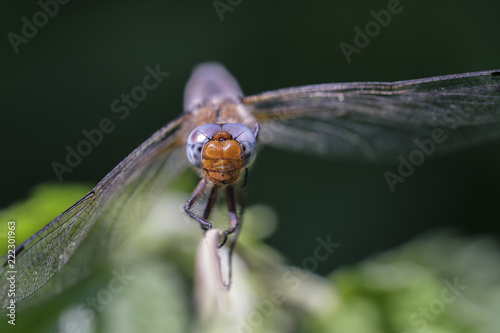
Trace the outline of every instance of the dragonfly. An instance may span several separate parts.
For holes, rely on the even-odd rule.
[[[239,189],[246,183],[248,169],[255,160],[260,144],[338,158],[397,162],[397,156],[415,150],[415,139],[431,138],[434,130],[438,128],[446,131],[447,139],[438,146],[435,153],[446,153],[493,140],[500,136],[500,69],[393,82],[362,82],[322,84],[281,89],[245,97],[238,83],[222,64],[204,63],[195,68],[186,86],[184,97],[184,112],[156,132],[123,160],[88,193],[32,236],[0,259],[0,305],[3,310],[9,303],[7,295],[9,270],[15,256],[16,282],[16,302],[26,299],[43,287],[59,292],[93,270],[106,251],[114,249],[144,218],[155,196],[159,195],[190,165],[199,171],[200,180],[184,206],[185,213],[205,231],[211,229],[210,215],[221,191],[225,191],[229,226],[221,235],[219,248],[229,239],[230,255],[235,246],[241,223],[243,205]],[[195,205],[204,194],[206,198],[204,208],[195,209]]]

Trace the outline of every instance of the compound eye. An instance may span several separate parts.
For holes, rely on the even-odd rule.
[[[204,124],[194,129],[190,134],[187,141],[186,148],[186,155],[190,163],[194,166],[198,167],[202,167],[202,153],[203,147],[213,136],[217,132],[221,130],[221,126],[214,124]]]
[[[243,157],[243,166],[247,167],[251,165],[255,159],[257,150],[257,146],[255,137],[253,132],[248,128],[240,124],[233,123],[223,124],[222,129],[230,133],[237,142],[241,145]]]

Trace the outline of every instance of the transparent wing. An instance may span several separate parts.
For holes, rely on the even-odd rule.
[[[320,154],[343,158],[364,158],[372,160],[392,160],[400,154],[407,153],[417,148],[415,140],[430,140],[442,130],[444,141],[436,145],[436,151],[445,152],[467,147],[500,136],[500,70],[495,70],[388,83],[378,82],[345,83],[317,85],[277,90],[243,98],[243,103],[254,115],[262,126],[261,140],[272,145],[296,150],[313,151]]]
[[[106,257],[105,253],[120,243],[132,228],[143,220],[154,197],[165,188],[186,165],[185,157],[181,154],[182,136],[179,129],[191,114],[185,113],[155,133],[112,170],[96,187],[68,209],[23,243],[16,248],[15,270],[17,271],[16,292],[16,300],[21,301],[45,285],[36,296],[37,302],[68,287],[87,275]],[[2,309],[8,305],[7,291],[9,287],[7,279],[10,269],[6,255],[1,258],[2,266],[0,272],[0,304]]]

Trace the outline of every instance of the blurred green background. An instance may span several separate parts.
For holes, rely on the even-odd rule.
[[[183,88],[194,65],[207,60],[220,61],[232,72],[248,95],[271,89],[318,83],[372,80],[397,80],[499,68],[500,44],[498,40],[500,3],[493,1],[434,1],[401,2],[403,9],[379,35],[347,64],[339,48],[341,42],[353,43],[354,26],[362,26],[372,19],[369,11],[387,8],[387,1],[327,1],[311,3],[281,1],[267,2],[244,1],[220,20],[211,2],[107,1],[98,3],[71,2],[60,7],[58,14],[15,54],[6,38],[2,41],[1,62],[2,148],[1,205],[5,206],[27,196],[31,188],[40,182],[57,180],[50,163],[65,160],[67,144],[73,147],[83,138],[81,131],[96,128],[103,117],[114,119],[116,127],[71,174],[66,174],[64,180],[96,183],[120,161],[151,134],[182,111]],[[280,222],[278,230],[269,242],[295,262],[300,262],[303,248],[312,248],[318,234],[330,234],[345,247],[332,266],[356,261],[372,253],[404,242],[423,230],[442,225],[455,226],[467,233],[498,233],[500,213],[498,209],[500,176],[499,142],[427,161],[392,194],[383,177],[383,171],[392,170],[395,166],[328,160],[267,148],[259,153],[245,197],[248,203],[265,203],[277,210]],[[142,82],[146,66],[157,65],[171,75],[121,122],[111,110],[110,103]],[[41,8],[34,2],[4,3],[0,16],[3,36],[10,32],[20,33],[23,15],[29,17]],[[314,170],[314,177],[302,176],[304,167]],[[330,271],[332,267],[321,267],[322,272]]]
[[[19,46],[19,53],[15,54],[6,36],[10,31],[20,35],[23,16],[30,17],[41,8],[35,1],[4,2],[0,14],[0,27],[4,38],[0,45],[2,126],[1,131],[2,162],[0,206],[4,207],[26,197],[34,186],[42,182],[57,180],[50,163],[65,160],[65,145],[75,146],[83,137],[81,130],[96,128],[103,117],[115,119],[116,127],[64,181],[96,183],[129,153],[157,129],[181,112],[183,88],[193,67],[200,62],[211,60],[222,62],[234,74],[246,95],[285,87],[319,83],[357,81],[389,81],[499,68],[500,3],[496,1],[419,1],[401,1],[403,10],[348,64],[339,48],[341,42],[353,43],[355,25],[361,27],[373,19],[369,11],[387,9],[387,1],[367,1],[269,2],[243,1],[220,20],[211,2],[113,1],[87,3],[74,1],[60,6],[59,11],[28,43]],[[499,224],[500,142],[496,142],[427,161],[392,194],[383,177],[384,171],[394,169],[395,165],[377,165],[356,161],[337,161],[266,148],[260,151],[257,162],[251,171],[245,197],[247,204],[263,203],[273,208],[278,216],[277,231],[265,242],[281,252],[292,264],[299,265],[315,246],[317,236],[331,234],[334,241],[343,244],[333,258],[319,265],[317,272],[325,274],[342,265],[354,263],[373,254],[402,244],[424,231],[445,226],[457,228],[464,234],[500,234]],[[121,122],[111,110],[111,102],[142,82],[146,66],[156,66],[171,74]],[[314,177],[303,176],[304,167],[311,170]]]

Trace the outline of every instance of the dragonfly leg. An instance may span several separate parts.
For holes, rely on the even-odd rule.
[[[238,237],[240,230],[241,230],[242,220],[238,218],[238,215],[236,209],[235,199],[237,200],[240,207],[240,218],[243,214],[244,206],[242,199],[240,195],[235,195],[233,187],[230,185],[226,188],[227,194],[227,199],[228,211],[230,222],[230,228],[225,231],[224,235],[225,237],[223,242],[219,246],[219,248],[224,245],[227,240],[228,236],[233,233],[234,234],[230,242],[230,245],[228,259],[228,265],[229,269],[228,274],[228,286],[230,286],[232,279],[232,256]]]
[[[248,176],[248,168],[245,168],[244,173],[244,181],[242,186],[241,187],[241,188],[245,188],[247,184]]]
[[[216,202],[219,186],[213,185],[208,201],[205,208],[204,213],[202,218],[207,221],[213,208]]]
[[[232,185],[227,185],[226,190],[227,203],[230,226],[228,229],[224,231],[224,238],[222,242],[217,247],[220,248],[227,242],[228,236],[238,230],[239,226],[239,222],[236,208],[234,190]]]
[[[205,218],[203,218],[194,213],[191,209],[193,205],[199,198],[203,192],[208,182],[203,178],[202,178],[187,201],[184,206],[184,211],[193,219],[198,222],[203,230],[208,230],[212,228],[212,224]],[[213,198],[210,198],[205,211],[206,212]],[[210,206],[213,207],[213,202]],[[208,213],[210,213],[211,207]],[[213,189],[212,192],[213,194]],[[205,217],[205,213],[204,216]]]

